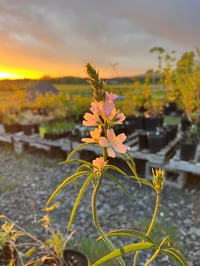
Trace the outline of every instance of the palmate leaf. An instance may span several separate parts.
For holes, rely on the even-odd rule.
[[[116,236],[122,236],[135,238],[151,243],[155,245],[155,244],[151,238],[147,236],[142,232],[136,230],[126,229],[120,229],[118,230],[114,230],[110,232],[109,232],[105,234],[109,237]],[[99,237],[98,240],[100,240],[103,238]]]
[[[181,253],[176,249],[172,247],[168,247],[168,248],[161,249],[162,253],[165,253],[163,254],[168,255],[171,260],[174,261],[177,266],[189,266],[189,265]]]
[[[80,176],[82,176],[86,175],[91,174],[91,171],[81,171],[83,172],[78,172],[73,174],[65,179],[54,191],[51,195],[46,204],[47,207],[48,205],[56,196],[64,187],[72,181]]]
[[[115,249],[115,250],[110,252],[110,253],[99,259],[99,260],[92,264],[92,266],[96,266],[101,264],[111,259],[116,258],[135,251],[140,250],[150,249],[155,247],[153,243],[149,242],[140,242],[142,243],[137,243],[131,244],[124,246],[123,247],[119,249]]]
[[[82,186],[75,201],[73,205],[73,208],[71,213],[70,218],[68,225],[68,231],[69,231],[75,215],[77,209],[81,199],[89,183],[94,176],[95,175],[94,172],[92,173],[87,177]]]

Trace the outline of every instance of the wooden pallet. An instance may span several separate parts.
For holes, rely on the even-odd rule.
[[[170,172],[177,173],[178,176],[176,180],[170,179],[166,180],[166,183],[171,186],[182,189],[186,183],[187,181],[187,177],[188,173],[192,173],[198,175],[200,175],[200,143],[197,148],[196,153],[194,160],[190,161],[186,161],[180,160],[180,150],[178,149],[175,154],[170,160],[165,163],[162,164],[150,162],[146,163],[145,176],[148,177],[152,178],[151,172],[151,168],[163,168],[166,172]]]
[[[130,153],[132,154],[133,158],[138,159],[144,160],[148,162],[156,163],[161,165],[165,163],[167,161],[176,153],[177,147],[179,143],[179,136],[167,144],[165,147],[158,152],[156,153],[151,153],[147,150],[149,149],[141,150],[141,152],[138,148],[138,146],[135,146],[131,147],[131,149]]]

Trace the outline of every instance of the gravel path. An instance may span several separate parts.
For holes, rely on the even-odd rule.
[[[73,171],[73,166],[71,169],[64,165],[59,165],[59,159],[49,160],[47,158],[35,156],[28,154],[17,155],[9,149],[4,147],[0,147],[0,211],[12,219],[25,228],[37,234],[41,233],[38,222],[42,217],[44,213],[42,211],[48,198],[52,192],[61,181]],[[162,196],[158,221],[156,236],[161,235],[166,232],[172,235],[173,242],[182,250],[186,257],[190,266],[200,266],[200,185],[194,184],[187,184],[185,188],[181,190],[165,186]],[[120,228],[132,228],[144,227],[151,217],[155,200],[155,193],[148,188],[139,186],[130,180],[126,180],[126,185],[130,190],[134,198],[134,202],[130,202],[124,194],[109,180],[104,180],[102,188],[98,200],[98,213],[100,216],[100,222],[105,231]],[[92,222],[90,203],[91,201],[91,192],[92,188],[88,188],[88,190],[80,204],[78,211],[73,224],[73,228],[77,230],[75,237],[89,237],[96,238],[97,234]],[[76,195],[76,191],[73,186],[69,186],[62,191],[58,196],[56,200],[61,202],[61,207],[55,211],[53,217],[56,225],[62,230],[66,228],[70,212]],[[162,257],[151,265],[163,265],[168,266],[173,265],[166,257]],[[144,264],[143,260],[148,254],[141,255],[139,266]],[[130,260],[130,256],[126,256],[127,266],[131,265]],[[116,240],[117,245],[126,240]]]

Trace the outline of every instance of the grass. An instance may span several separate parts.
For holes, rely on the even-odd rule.
[[[40,126],[40,136],[43,137],[44,137],[44,134],[48,132],[49,133],[61,133],[65,132],[70,131],[75,127],[75,122],[73,121],[57,121],[52,123],[45,126]]]
[[[172,116],[165,116],[164,119],[164,124],[168,124],[175,125],[180,123],[181,122],[181,118],[180,117]]]
[[[158,244],[160,243],[160,239],[162,239],[166,236],[169,235],[172,243],[176,245],[177,247],[179,244],[177,238],[178,231],[177,227],[169,223],[167,225],[166,223],[162,217],[158,217],[155,224],[154,228],[153,228],[151,236],[154,241]],[[142,231],[146,232],[151,221],[150,219],[145,219],[137,224],[136,226]]]
[[[11,191],[15,190],[18,185],[19,184],[13,183],[6,184],[6,177],[1,176],[0,179],[0,194],[1,194],[7,191]]]

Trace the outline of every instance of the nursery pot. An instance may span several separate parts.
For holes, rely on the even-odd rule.
[[[183,117],[181,119],[181,129],[184,133],[191,125],[191,120],[190,122],[187,118]]]
[[[137,116],[135,119],[135,129],[139,129],[144,130],[145,128],[145,120],[144,116]]]
[[[38,130],[37,125],[33,124],[21,124],[21,129],[24,133],[26,135],[32,135],[34,133],[38,133]]]
[[[148,135],[148,147],[150,152],[153,153],[159,152],[164,146],[165,144],[165,135],[161,133],[157,132],[150,132]]]
[[[124,133],[127,135],[128,135],[134,132],[136,128],[136,117],[134,116],[128,116],[125,121],[124,124],[125,129]]]
[[[139,150],[147,149],[148,147],[148,142],[147,133],[144,131],[142,131],[138,133],[138,142]]]
[[[21,128],[19,124],[9,124],[5,123],[3,124],[5,132],[8,133],[12,133],[10,134],[15,133],[21,131]]]
[[[146,117],[145,120],[145,127],[146,131],[154,131],[158,128],[156,127],[161,127],[163,123],[163,117],[157,117],[149,116],[151,117]]]
[[[63,253],[63,255],[64,261],[66,266],[90,266],[90,264],[89,260],[84,254],[79,251],[71,249],[65,249]]]
[[[180,146],[180,159],[184,161],[187,161],[194,160],[195,157],[197,144],[195,143],[181,143]]]

